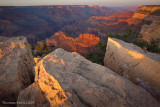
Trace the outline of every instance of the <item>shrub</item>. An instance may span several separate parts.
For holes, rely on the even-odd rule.
[[[30,49],[32,50],[32,53],[34,57],[46,55],[47,54],[54,50],[54,46],[52,46],[49,44],[47,44],[44,42],[37,41],[36,47],[35,44],[30,45]],[[36,50],[36,51],[35,52],[35,50]]]
[[[149,45],[146,46],[147,51],[155,53],[160,53],[160,38],[156,39],[152,39],[149,44]]]

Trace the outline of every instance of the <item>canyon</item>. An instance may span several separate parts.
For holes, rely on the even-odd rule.
[[[127,11],[133,11],[136,7],[135,8],[131,7],[131,9],[128,7],[123,7],[119,8],[109,7],[91,6],[83,5],[65,5],[57,6],[59,5],[55,5],[53,6],[1,6],[0,9],[0,35],[3,36],[13,37],[21,35],[26,36],[29,42],[30,43],[34,43],[34,44],[38,41],[43,40],[57,32],[61,31],[73,37],[76,37],[82,33],[91,33],[95,35],[97,34],[92,26],[92,25],[88,24],[88,19],[93,16],[107,16],[111,15],[115,13]],[[93,30],[88,30],[88,29],[92,29]],[[98,35],[96,36],[100,36],[102,35]]]
[[[160,7],[159,5],[155,6],[149,5],[144,5],[135,10],[134,12],[128,11],[123,12],[119,13],[115,13],[111,15],[101,16],[94,16],[90,17],[87,21],[83,21],[83,22],[77,25],[77,24],[67,26],[66,25],[64,29],[62,29],[62,32],[64,32],[67,34],[80,34],[81,31],[85,32],[89,32],[90,34],[94,34],[100,38],[101,39],[103,39],[104,38],[106,34],[104,33],[109,32],[121,32],[126,29],[130,28],[135,30],[137,34],[138,34],[143,37],[142,38],[148,42],[153,39],[157,39],[160,38],[160,34],[159,36],[160,30],[159,31],[160,22],[160,13],[159,11]],[[74,45],[70,45],[73,43],[70,43],[67,39],[69,38],[64,39],[65,37],[62,39],[56,39],[56,41],[60,41],[59,42],[57,45],[56,43],[52,43],[54,46],[62,48],[68,51],[72,51],[80,53],[80,54],[85,56],[87,54],[81,54],[83,53],[79,51],[83,51],[83,49],[76,51],[76,48],[72,49]],[[88,52],[87,50],[84,50],[88,53],[91,52],[88,48]],[[83,44],[84,44],[84,40],[80,42]],[[99,43],[97,42],[95,42],[95,45]],[[52,40],[52,39],[48,40],[51,42]],[[54,42],[55,42],[55,40],[54,38],[53,41]],[[66,44],[62,46],[61,44],[62,44]],[[68,41],[68,43],[66,42],[63,41]],[[54,35],[51,37],[53,38]],[[86,41],[88,41],[87,38]],[[73,30],[74,27],[74,32]]]
[[[127,9],[106,8],[104,7],[95,6],[79,5],[72,5],[66,6],[68,5],[63,5],[59,6],[56,5],[52,6],[1,6],[0,9],[0,34],[1,36],[5,36],[12,37],[22,35],[28,38],[29,43],[36,43],[36,41],[40,40],[44,40],[48,37],[61,30],[65,28],[65,26],[76,24],[80,24],[82,21],[86,20],[90,17],[93,16],[110,15],[116,12],[123,11],[127,11]],[[70,32],[69,36],[70,35],[74,37],[77,36],[74,34],[73,36]],[[72,26],[72,30],[74,29]],[[81,29],[81,33],[83,33],[82,31]],[[67,33],[67,32],[68,31],[64,32]]]
[[[125,30],[126,28],[130,28],[134,29],[139,33],[141,29],[141,26],[145,24],[150,24],[154,19],[154,21],[159,19],[159,5],[155,6],[150,5],[146,6],[142,6],[137,9],[133,7],[133,9],[128,7],[118,8],[107,7],[91,6],[84,5],[70,6],[65,6],[61,5],[63,6],[40,6],[8,7],[0,7],[0,35],[2,36],[6,36],[10,37],[22,35],[28,38],[29,43],[35,43],[39,40],[44,40],[52,35],[57,32],[61,31],[72,37],[77,37],[82,33],[88,33],[93,34],[101,38],[102,37],[104,36],[106,32],[115,32]]]
[[[145,5],[140,7],[135,11],[130,11],[136,9],[127,7],[123,8],[112,8],[95,6],[79,5],[73,5],[67,6],[41,6],[33,7],[35,6],[17,7],[0,7],[0,36],[0,62],[0,93],[1,107],[9,102],[18,107],[100,107],[160,107],[160,54],[152,53],[131,43],[127,43],[121,40],[115,38],[109,37],[106,39],[103,38],[106,32],[117,32],[118,30],[122,31],[128,28],[135,29],[138,34],[142,36],[142,40],[150,41],[151,40],[160,38],[160,5]],[[96,63],[94,63],[84,57],[90,53],[96,51],[97,44],[101,43],[102,41],[106,41],[106,44],[101,44],[105,50],[104,54],[105,58],[102,57],[104,61],[104,66]],[[45,54],[41,57],[33,58],[33,52],[38,50],[31,50],[29,43],[35,44],[37,41],[44,46],[50,45],[54,46],[54,50],[48,54]],[[46,41],[46,45],[43,41]],[[11,105],[5,105],[10,107]]]

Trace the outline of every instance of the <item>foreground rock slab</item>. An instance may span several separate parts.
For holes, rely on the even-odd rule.
[[[17,37],[15,38],[1,39],[0,46],[0,100],[3,101],[16,101],[18,96],[18,93],[23,89],[30,85],[34,80],[34,74],[33,76],[34,70],[34,62],[30,49],[28,45],[27,39],[23,37]]]
[[[130,80],[134,83],[137,84],[145,89],[158,99],[160,99],[160,55],[147,52],[132,44],[126,43],[120,40],[112,38],[109,38],[106,50],[106,52],[104,60],[104,65],[108,68],[112,70],[118,74]]]
[[[38,102],[42,102],[47,105],[49,101],[51,107],[57,107],[62,106],[69,107],[67,106],[78,107],[136,107],[158,107],[159,103],[145,90],[135,85],[128,80],[121,77],[107,68],[97,64],[91,62],[85,59],[85,58],[74,52],[70,53],[65,51],[62,49],[57,49],[46,56],[36,65],[35,70],[36,71],[35,78],[35,86],[32,85],[24,90],[19,94],[18,101],[32,101],[36,102],[30,106],[35,107],[41,103]],[[33,88],[40,90],[39,93],[37,90],[35,95]],[[41,98],[38,99],[36,94],[37,94],[44,98]],[[27,105],[18,105],[18,107],[24,107]]]

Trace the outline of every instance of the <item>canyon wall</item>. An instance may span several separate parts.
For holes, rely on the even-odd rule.
[[[140,33],[144,40],[148,41],[148,42],[152,39],[156,39],[160,38],[160,17],[159,20],[155,21],[152,22],[151,25],[148,25],[146,24],[142,26]]]
[[[35,70],[35,82],[31,85],[22,91],[20,93],[18,97],[18,102],[28,101],[32,101],[36,102],[32,104],[32,107],[43,106],[58,107],[62,106],[69,107],[125,107],[123,106],[130,107],[151,107],[151,106],[155,107],[159,107],[159,103],[145,90],[135,85],[126,79],[125,79],[113,72],[107,68],[89,61],[77,53],[73,52],[72,53],[64,51],[63,49],[57,49],[46,56],[36,65]],[[28,107],[24,104],[22,104],[17,107]]]
[[[142,22],[143,21],[150,22],[160,19],[160,5],[146,5],[139,7],[134,13],[134,14],[131,20],[132,20],[134,24],[137,24]]]
[[[76,52],[80,53],[80,54],[85,56],[86,55],[90,52],[94,51],[95,50],[95,46],[97,45],[100,40],[99,38],[94,35],[90,34],[80,34],[79,37],[75,38],[70,37],[65,34],[66,33],[60,32],[55,33],[53,36],[49,37],[51,38],[46,39],[46,42],[58,48],[62,48],[66,50],[67,51],[72,52]]]
[[[160,78],[160,55],[148,52],[147,52],[136,46],[132,44],[126,43],[120,40],[112,38],[109,38],[108,40],[105,57],[104,60],[104,65],[108,68],[112,70],[118,74],[130,80],[134,83],[142,87],[152,94],[155,97],[159,100],[160,100]]]

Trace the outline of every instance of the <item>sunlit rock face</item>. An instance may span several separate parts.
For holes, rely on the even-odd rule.
[[[42,59],[40,57],[34,57],[34,61],[36,64]]]
[[[97,45],[100,40],[99,38],[94,35],[90,34],[79,34],[81,35],[77,38],[73,38],[68,36],[67,37],[65,33],[61,32],[58,32],[56,33],[52,36],[50,38],[46,39],[46,42],[53,45],[54,46],[58,48],[62,48],[66,50],[67,51],[71,52],[75,52],[80,53],[80,54],[85,56],[86,55],[90,52],[94,50],[95,50],[95,46]]]
[[[145,89],[149,92],[155,97],[159,100],[160,90],[160,55],[147,52],[132,44],[126,43],[120,40],[112,38],[109,38],[106,50],[106,52],[104,60],[104,65],[108,68],[112,70],[118,74],[130,80],[134,83],[137,84]]]
[[[35,83],[37,86],[32,85],[21,92],[18,98],[18,101],[26,101],[35,100],[33,107],[37,107],[36,106],[38,102],[43,102],[47,104],[49,102],[51,107],[65,106],[76,107],[124,107],[122,106],[129,107],[152,107],[150,106],[158,107],[159,103],[145,90],[135,85],[126,79],[125,79],[113,72],[107,68],[89,61],[77,53],[73,52],[72,53],[64,51],[64,50],[59,48],[54,51],[46,56],[36,65],[35,69],[36,73],[35,76]],[[33,89],[34,87],[38,88],[36,94],[40,93],[44,94],[38,100],[38,96],[34,94]],[[22,105],[18,105],[18,107],[25,107]],[[28,97],[22,97],[26,95]]]
[[[160,38],[160,17],[159,20],[155,21],[153,21],[151,25],[143,25],[141,29],[140,33],[144,40],[148,41],[148,42],[152,39],[156,39]]]
[[[33,57],[31,53],[31,51],[28,45],[29,45],[26,38],[24,37],[14,37],[9,39],[4,37],[2,38],[0,37],[0,76],[0,100],[3,101],[16,101],[18,94],[20,91],[30,85],[34,80],[34,74],[33,76],[34,70],[34,64]]]
[[[93,22],[97,21],[98,24],[98,21],[102,21],[107,25],[115,25],[119,23],[125,21],[123,22],[128,22],[128,19],[131,18],[132,18],[132,17],[134,13],[134,12],[127,11],[125,12],[119,13],[115,13],[109,16],[95,16],[89,17],[91,18],[87,21]]]
[[[89,25],[95,26],[95,28],[99,29],[98,34],[100,34],[100,32],[104,32],[102,33],[109,32],[115,32],[127,29],[128,28],[132,28],[129,26],[133,23],[131,21],[130,23],[130,18],[132,18],[132,17],[134,13],[135,12],[125,11],[127,12],[115,13],[114,14],[107,16],[108,15],[104,16],[94,16],[90,17],[87,21],[88,24],[89,22]]]
[[[134,24],[137,24],[142,22],[143,21],[151,21],[151,22],[155,20],[158,20],[160,17],[160,5],[145,5],[140,7],[135,11],[135,12],[132,19],[131,19]]]

